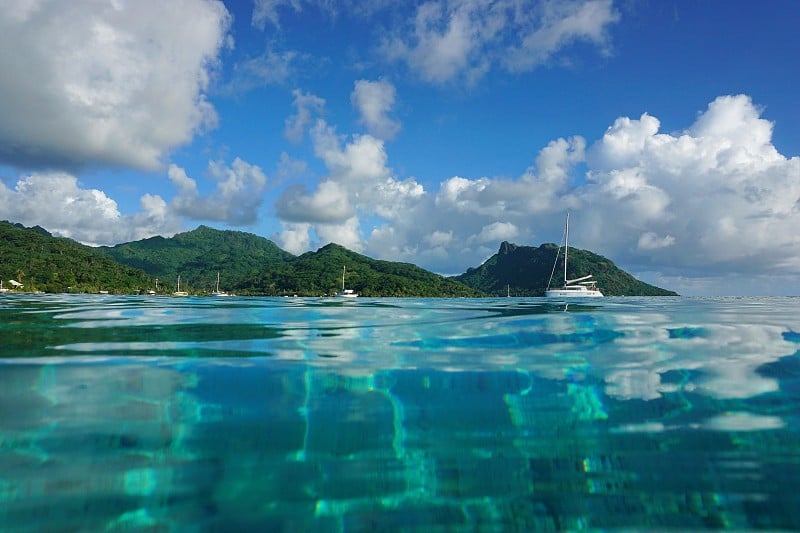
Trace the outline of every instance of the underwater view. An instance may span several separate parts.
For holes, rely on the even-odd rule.
[[[512,531],[622,529],[800,529],[800,298],[608,298],[569,304],[541,298],[449,299],[202,298],[5,294],[0,304],[0,531],[194,530],[329,531]]]

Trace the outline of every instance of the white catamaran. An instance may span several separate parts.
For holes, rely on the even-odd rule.
[[[575,297],[590,298],[603,297],[602,292],[596,286],[596,281],[586,281],[593,276],[591,274],[572,280],[567,279],[568,244],[569,226],[569,213],[567,213],[565,226],[564,239],[564,284],[561,288],[555,289],[551,289],[549,283],[544,295],[549,298],[571,298]],[[556,259],[553,268],[554,273],[558,260],[559,252],[557,252]],[[550,281],[552,281],[553,274],[551,273]]]

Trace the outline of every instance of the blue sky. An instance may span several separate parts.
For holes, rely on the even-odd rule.
[[[560,241],[565,211],[571,211],[571,244],[600,253],[643,280],[689,295],[800,294],[800,112],[797,104],[800,3],[792,1],[428,0],[424,2],[280,0],[235,1],[10,0],[0,15],[0,218],[44,228],[89,244],[111,244],[188,230],[202,224],[257,233],[298,254],[333,241],[375,258],[410,262],[443,274],[459,274],[494,254],[503,240],[529,245]]]

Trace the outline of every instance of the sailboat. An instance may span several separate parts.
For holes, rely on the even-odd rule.
[[[173,295],[178,296],[188,296],[188,292],[184,291],[181,291],[180,286],[180,275],[179,273],[177,280],[177,288],[175,292],[173,292]]]
[[[593,276],[591,274],[580,277],[576,279],[570,280],[567,277],[568,247],[569,225],[569,213],[567,213],[565,226],[564,249],[564,284],[561,288],[555,289],[550,289],[550,283],[545,293],[545,297],[552,298],[571,298],[575,297],[586,298],[604,297],[602,293],[596,286],[596,280],[587,281]],[[558,260],[558,252],[553,268],[554,273]],[[552,282],[552,273],[550,280]]]
[[[230,296],[232,295],[224,291],[220,291],[219,285],[220,281],[220,275],[218,271],[216,281],[215,290],[211,292],[212,297],[213,296]]]
[[[343,267],[342,284],[342,290],[336,294],[337,297],[354,298],[358,297],[358,294],[351,289],[345,289],[345,282],[346,266]]]

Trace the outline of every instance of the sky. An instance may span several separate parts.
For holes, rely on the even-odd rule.
[[[93,245],[109,245],[190,230],[200,225],[256,233],[295,255],[335,242],[376,259],[410,262],[443,275],[459,274],[496,254],[502,240],[525,246],[561,242],[565,213],[570,212],[570,244],[603,255],[642,280],[687,295],[800,295],[800,70],[796,63],[800,50],[800,2],[733,0],[429,0],[425,1],[355,0],[5,0],[0,11],[0,217]]]

